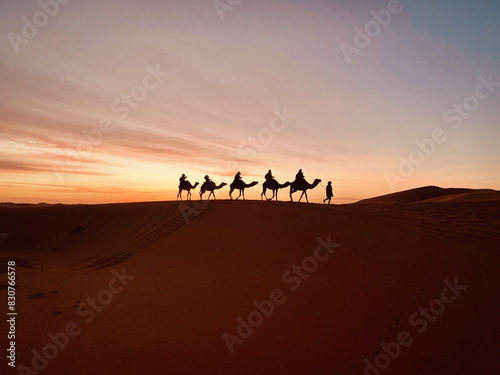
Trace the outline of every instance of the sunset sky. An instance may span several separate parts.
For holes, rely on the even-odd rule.
[[[53,16],[44,16],[38,1],[6,0],[0,4],[1,34],[0,55],[0,202],[92,203],[175,199],[180,174],[186,173],[190,182],[201,181],[206,173],[216,182],[229,182],[238,170],[245,181],[262,180],[269,167],[279,182],[291,181],[300,167],[309,181],[321,177],[324,185],[332,179],[336,203],[346,203],[373,196],[426,185],[500,189],[499,149],[500,84],[484,86],[485,81],[500,82],[500,1],[404,0],[395,13],[387,13],[392,1],[279,0],[222,0],[215,5],[212,0],[70,0],[66,5],[45,0]],[[431,138],[441,128],[440,143],[434,143],[428,156],[419,150],[416,142]],[[355,47],[356,30],[375,34],[363,48]],[[411,172],[400,174],[401,158],[408,160],[411,154],[418,165]],[[383,11],[391,16],[387,25],[376,28],[373,13]],[[325,193],[320,185],[309,194],[310,201],[319,202]],[[247,198],[259,198],[261,186],[248,189]],[[455,104],[465,105],[461,115],[452,112]],[[218,191],[218,198],[228,198],[228,187]],[[346,44],[358,50],[346,56]],[[281,200],[288,197],[287,189],[279,191]],[[399,179],[389,184],[388,175]],[[255,136],[257,147],[248,143]]]

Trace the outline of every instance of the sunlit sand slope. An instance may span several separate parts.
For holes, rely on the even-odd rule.
[[[3,373],[19,373],[20,365],[47,374],[358,374],[457,374],[495,374],[500,331],[499,278],[500,202],[482,201],[464,203],[444,202],[331,206],[252,201],[220,201],[201,206],[190,203],[162,202],[85,206],[0,206],[0,228],[6,235],[0,244],[2,260],[1,301],[6,307],[6,260],[16,260],[17,289],[16,370],[2,364]],[[439,199],[423,194],[417,200]],[[3,323],[1,337],[8,335]]]

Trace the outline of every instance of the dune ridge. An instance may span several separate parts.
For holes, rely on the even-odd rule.
[[[500,200],[500,191],[489,189],[446,188],[442,188],[437,186],[427,186],[393,193],[371,198],[360,200],[355,204],[386,204],[390,203],[395,204],[428,202],[468,202],[491,201],[496,201]]]

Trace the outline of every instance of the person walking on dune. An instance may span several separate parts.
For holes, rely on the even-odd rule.
[[[331,200],[331,199],[333,196],[332,182],[330,181],[329,181],[326,188],[326,195],[327,195],[326,199],[324,199],[323,203],[328,200],[328,204],[330,204]]]

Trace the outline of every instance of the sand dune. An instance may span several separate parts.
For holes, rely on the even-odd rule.
[[[407,332],[410,341],[380,374],[496,374],[500,306],[498,302],[499,281],[500,202],[483,199],[498,192],[476,192],[422,188],[352,205],[339,206],[255,201],[219,201],[201,206],[193,203],[163,202],[99,205],[0,206],[0,227],[7,235],[0,244],[3,264],[10,258],[17,261],[17,364],[32,368],[33,349],[41,353],[52,342],[48,335],[70,328],[66,346],[61,345],[54,358],[37,364],[48,374],[363,374],[366,366],[383,363],[381,344],[389,345]],[[247,321],[249,315],[258,320],[257,305],[272,299],[274,290],[282,291],[270,314],[244,338],[238,336],[238,316]],[[418,311],[430,304],[433,312],[427,320]],[[229,333],[241,341],[228,347],[224,339]],[[445,280],[468,288],[453,292]],[[294,264],[302,266],[302,278],[292,274]],[[444,311],[437,310],[446,287]],[[6,301],[5,277],[2,278],[2,301]],[[315,254],[323,259],[314,267]],[[483,201],[470,202],[479,195]],[[89,307],[95,297],[96,308]],[[327,247],[329,241],[340,245]],[[0,335],[6,337],[4,324]],[[426,202],[416,205],[402,202]]]
[[[361,204],[375,204],[398,203],[436,202],[457,202],[490,201],[496,201],[500,200],[500,191],[489,189],[475,189],[453,188],[442,188],[435,186],[429,186],[398,192],[373,198],[365,199],[356,203]]]

